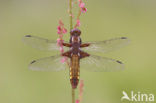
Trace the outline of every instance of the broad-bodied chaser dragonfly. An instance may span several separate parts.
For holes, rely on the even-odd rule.
[[[124,69],[124,67],[123,63],[117,60],[112,59],[98,56],[87,53],[86,51],[97,52],[101,52],[103,53],[111,51],[125,46],[129,43],[129,39],[125,37],[121,37],[103,41],[92,42],[82,43],[80,36],[81,32],[79,29],[72,29],[70,33],[71,35],[69,43],[65,42],[63,44],[64,48],[65,47],[71,48],[70,49],[63,53],[64,54],[48,57],[32,61],[29,66],[29,69],[39,71],[56,71],[65,70],[66,66],[65,67],[66,63],[63,63],[63,65],[60,61],[62,57],[68,57],[70,60],[70,81],[73,89],[77,88],[78,82],[79,82],[80,70],[80,66],[84,69],[97,72],[103,72],[120,71]],[[30,45],[35,48],[43,50],[58,50],[58,46],[56,45],[56,41],[52,41],[38,37],[30,35],[26,35],[23,40],[24,40],[25,43]]]

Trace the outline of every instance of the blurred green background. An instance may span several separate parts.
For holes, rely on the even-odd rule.
[[[83,0],[85,1],[88,12],[81,16],[81,22],[82,37],[83,41],[97,41],[104,40],[116,37],[127,37],[131,39],[131,44],[124,48],[110,53],[100,55],[120,60],[125,64],[126,68],[123,72],[107,73],[100,73],[86,72],[81,67],[81,77],[84,81],[84,88],[83,103],[121,103],[122,91],[126,91],[130,95],[131,91],[156,94],[156,29],[156,0]],[[24,44],[21,39],[25,35],[29,34],[51,39],[56,40],[58,36],[56,27],[57,28],[59,17],[64,21],[66,27],[69,28],[69,19],[67,11],[68,7],[68,0],[0,0],[0,71],[0,103],[71,103],[71,88],[69,80],[69,72],[68,70],[61,72],[37,72],[28,70],[28,65],[32,60],[57,54],[56,52],[45,52],[34,49]],[[70,34],[66,34],[65,37],[67,41]]]

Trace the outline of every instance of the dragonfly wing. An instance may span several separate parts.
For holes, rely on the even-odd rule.
[[[57,55],[59,56],[55,56],[47,57],[40,59],[32,61],[29,65],[29,69],[36,71],[58,71],[65,70],[65,69],[67,65],[66,63],[61,63],[61,59],[63,59],[63,56]]]
[[[121,62],[117,60],[112,59],[104,57],[97,56],[91,55],[90,56],[82,59],[81,60],[80,64],[81,68],[87,70],[95,72],[113,72],[120,71],[124,69],[124,64]]]
[[[23,39],[24,43],[25,43],[33,47],[34,48],[41,50],[45,50],[50,51],[55,50],[59,50],[59,48],[56,43],[57,43],[56,40],[50,40],[35,36],[30,35],[26,35],[26,37],[25,35]]]
[[[108,40],[96,42],[90,42],[89,41],[90,45],[89,47],[81,48],[84,50],[94,52],[107,52],[112,51],[125,46],[129,44],[130,40],[128,38],[124,37],[119,37],[121,38],[116,38]]]

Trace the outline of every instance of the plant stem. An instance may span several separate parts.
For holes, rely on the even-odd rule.
[[[72,88],[72,103],[75,103],[75,89]]]
[[[74,1],[70,0],[69,1],[69,10],[70,22],[70,30],[74,29],[73,28],[72,17],[73,19],[72,14],[73,16],[72,11],[72,2]]]
[[[70,30],[74,29],[73,28],[73,22],[72,21],[73,17],[71,16],[73,16],[72,11],[72,5],[73,1],[71,0],[69,0],[69,10],[70,22]],[[72,103],[75,103],[75,91],[72,87]],[[68,65],[69,65],[69,64],[68,63]]]
[[[80,20],[81,13],[81,9],[79,9],[77,17],[77,20]],[[76,28],[78,26],[76,25],[73,27]]]
[[[78,13],[77,19],[80,19],[81,13],[81,8]]]

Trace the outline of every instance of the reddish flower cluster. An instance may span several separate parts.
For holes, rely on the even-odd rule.
[[[82,101],[83,91],[84,84],[83,80],[80,81],[79,90],[79,99],[76,100],[76,103],[80,103]]]
[[[77,17],[77,19],[76,24],[74,28],[80,27],[81,23],[80,24],[80,19],[81,13],[86,13],[87,11],[87,7],[86,9],[85,4],[82,0],[78,0],[79,4],[80,11]]]
[[[57,33],[59,34],[59,38],[57,40],[57,44],[60,48],[61,55],[64,51],[64,49],[62,43],[63,45],[64,40],[63,39],[63,35],[67,33],[67,30],[64,26],[63,22],[60,20],[59,21],[59,26],[57,28]],[[66,62],[67,60],[66,56],[65,58],[64,56],[61,60],[62,63]]]
[[[81,24],[79,19],[77,19],[76,22],[76,24],[74,28],[80,27]]]
[[[57,28],[57,33],[60,35],[66,34],[67,32],[67,30],[64,26],[64,22],[63,24],[62,20],[59,20],[59,26]]]
[[[79,6],[81,10],[82,13],[86,13],[87,12],[87,8],[85,8],[85,4],[82,0],[78,0],[79,2]]]
[[[80,101],[78,100],[76,100],[76,103],[80,103]]]

